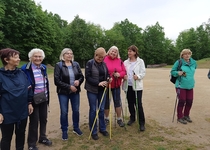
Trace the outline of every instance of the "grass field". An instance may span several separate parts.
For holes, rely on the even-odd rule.
[[[210,68],[210,58],[206,58],[202,59],[197,61],[198,68]],[[52,65],[47,65],[48,67],[48,74],[52,74],[53,72],[53,67],[50,66]],[[28,62],[26,61],[21,61],[18,67],[20,67],[24,64]],[[165,66],[165,68],[171,68],[172,66],[173,65],[169,65]],[[2,67],[2,63],[0,60],[0,67]]]

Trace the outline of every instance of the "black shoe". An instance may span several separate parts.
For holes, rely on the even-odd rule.
[[[131,126],[135,121],[131,120],[129,120],[127,124],[127,125]]]
[[[96,140],[100,139],[99,138],[97,134],[93,134],[91,135],[92,139]]]
[[[183,124],[187,124],[187,121],[183,118],[179,118],[181,119],[177,119],[177,121]]]
[[[122,119],[118,120],[117,121],[117,122],[120,127],[124,127],[125,125],[122,120]]]
[[[144,125],[140,125],[140,131],[145,131],[145,126]]]
[[[106,131],[98,131],[104,136],[108,136],[110,134]]]
[[[49,139],[45,139],[43,140],[39,140],[39,143],[43,144],[47,146],[51,146],[52,145],[52,141],[49,140]]]
[[[37,150],[39,149],[35,146],[29,146],[28,150]]]
[[[189,116],[184,116],[183,120],[184,118],[187,122],[192,123],[192,121]]]

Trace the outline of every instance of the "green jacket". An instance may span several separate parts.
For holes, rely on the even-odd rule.
[[[194,76],[196,67],[197,69],[197,64],[195,60],[192,58],[190,58],[189,64],[183,59],[181,58],[182,63],[181,70],[185,72],[186,74],[186,76],[179,76],[178,73],[177,69],[179,64],[179,63],[178,59],[174,64],[171,70],[171,75],[176,76],[174,77],[178,77],[176,81],[175,86],[177,88],[179,87],[183,89],[193,89],[194,87],[195,81]]]

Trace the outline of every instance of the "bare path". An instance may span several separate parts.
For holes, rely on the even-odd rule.
[[[193,141],[196,145],[209,143],[210,139],[210,134],[209,130],[210,124],[210,99],[210,81],[207,77],[208,69],[197,69],[195,77],[196,81],[196,85],[194,91],[194,101],[190,116],[192,117],[193,123],[189,123],[186,125],[180,124],[176,122],[176,116],[175,117],[175,122],[172,124],[172,117],[174,108],[175,100],[175,89],[173,84],[169,80],[169,75],[170,69],[160,68],[156,69],[146,69],[146,76],[144,80],[143,103],[147,124],[147,120],[154,120],[164,127],[169,128],[173,127],[179,131],[180,131],[180,140],[185,140],[185,139]],[[60,111],[56,91],[53,80],[53,75],[49,75],[50,83],[50,88],[51,98],[50,107],[50,111],[48,119],[48,124],[47,131],[49,139],[57,139],[61,138],[61,133],[59,119]],[[86,90],[83,89],[84,83],[82,85],[81,99],[80,114],[80,125],[87,124],[88,122],[88,114],[89,108],[87,99],[86,94]],[[53,144],[53,147],[48,148],[48,147],[38,144],[39,150],[56,150],[62,147],[56,140]],[[125,95],[123,92],[121,93],[124,106],[125,106]],[[72,124],[71,117],[71,110],[70,108],[69,119],[70,124]],[[71,131],[73,127],[69,126],[69,131]],[[184,135],[186,132],[190,132],[191,134]],[[76,136],[70,133],[69,136]],[[13,150],[14,148],[14,144],[12,144]],[[24,147],[27,148],[27,143]],[[89,131],[88,127],[86,130]],[[88,135],[84,135],[88,137]]]

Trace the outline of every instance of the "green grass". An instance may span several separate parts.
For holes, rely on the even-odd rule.
[[[198,68],[210,68],[210,58],[206,58],[202,59],[197,61]],[[51,65],[47,65],[48,70],[48,74],[52,74],[53,72],[54,71],[52,66]],[[24,64],[28,62],[26,61],[21,61],[18,67],[20,67]],[[172,68],[172,65],[168,65],[163,68]],[[2,63],[0,60],[0,67],[2,67]]]
[[[200,68],[201,70],[201,68],[205,69],[209,69],[210,67],[210,58],[205,58],[203,59],[195,61],[197,62],[197,68]],[[168,65],[163,68],[172,68],[173,65]]]
[[[47,65],[47,72],[48,74],[52,74],[53,72],[54,71],[52,66],[51,65]],[[25,61],[20,61],[19,65],[18,66],[19,68],[23,65],[29,62]],[[0,62],[0,68],[3,66],[1,60]]]
[[[168,128],[161,126],[155,120],[148,119],[146,126],[146,131],[143,132],[139,132],[137,123],[135,123],[131,126],[126,126],[127,130],[123,128],[118,127],[114,127],[114,123],[112,126],[112,138],[110,141],[109,137],[104,137],[99,132],[99,140],[95,141],[91,139],[88,139],[90,131],[88,129],[88,124],[81,125],[81,129],[84,135],[79,137],[74,135],[69,131],[69,141],[64,142],[59,138],[61,137],[52,139],[55,146],[59,143],[60,150],[67,150],[71,148],[82,150],[131,150],[129,149],[136,150],[173,150],[194,150],[201,149],[207,145],[196,145],[191,141],[180,139],[180,131],[176,128]],[[189,132],[183,133],[186,137],[186,135]],[[108,128],[109,130],[109,125]]]

